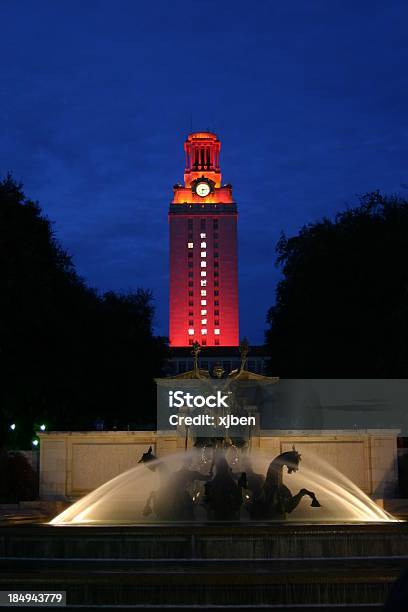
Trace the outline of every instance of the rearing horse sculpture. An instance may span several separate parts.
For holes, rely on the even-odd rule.
[[[180,520],[194,520],[194,506],[193,501],[188,491],[188,487],[192,482],[197,480],[206,481],[208,477],[195,470],[191,470],[187,467],[190,460],[187,456],[180,469],[174,472],[170,471],[165,463],[157,459],[150,447],[146,453],[143,453],[139,463],[144,463],[149,469],[158,473],[159,479],[159,488],[151,492],[147,500],[144,508],[143,515],[147,516],[154,513],[158,519],[165,521]]]
[[[270,463],[265,480],[258,495],[253,500],[248,509],[251,519],[280,519],[285,518],[286,514],[290,513],[296,508],[303,497],[308,495],[312,500],[311,507],[321,507],[317,499],[315,493],[303,488],[296,495],[292,495],[289,489],[283,483],[282,475],[285,464],[289,474],[298,470],[301,456],[293,447],[292,451],[282,453],[278,456]]]

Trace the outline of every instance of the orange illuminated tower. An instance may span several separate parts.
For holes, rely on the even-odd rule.
[[[189,135],[185,141],[186,165],[184,175],[184,185],[178,184],[174,186],[174,195],[169,212],[170,238],[170,325],[169,334],[171,347],[186,347],[197,341],[204,346],[237,346],[239,342],[238,319],[237,240],[237,207],[233,200],[231,185],[222,185],[219,161],[221,143],[215,134],[208,132],[196,132]]]

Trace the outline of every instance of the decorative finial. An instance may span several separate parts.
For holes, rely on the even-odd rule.
[[[197,377],[199,372],[198,363],[198,359],[201,348],[200,344],[196,341],[192,344],[192,349],[191,354],[193,355],[194,361],[194,371],[196,375]]]
[[[250,348],[249,343],[246,337],[245,337],[241,340],[240,344],[239,349],[241,357],[241,368],[240,366],[241,371],[245,369],[247,358],[249,351]]]

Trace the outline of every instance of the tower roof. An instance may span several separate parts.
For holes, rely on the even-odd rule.
[[[218,137],[215,133],[209,132],[205,131],[207,132],[193,132],[187,135],[187,141],[199,140],[202,139],[218,141]]]

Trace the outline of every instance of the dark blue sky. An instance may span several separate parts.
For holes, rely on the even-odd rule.
[[[262,341],[267,308],[272,304],[279,273],[275,266],[274,247],[281,231],[295,233],[302,224],[335,212],[356,201],[357,194],[376,189],[408,195],[408,1],[308,0],[205,1],[48,1],[0,0],[1,35],[0,40],[0,174],[11,170],[54,222],[57,236],[72,255],[79,273],[93,286],[101,290],[131,290],[141,285],[153,289],[157,310],[156,331],[167,334],[168,293],[167,214],[173,184],[182,179],[184,162],[183,141],[192,121],[193,129],[213,129],[222,140],[222,168],[225,181],[232,183],[239,208],[239,257],[241,330],[253,343]]]

